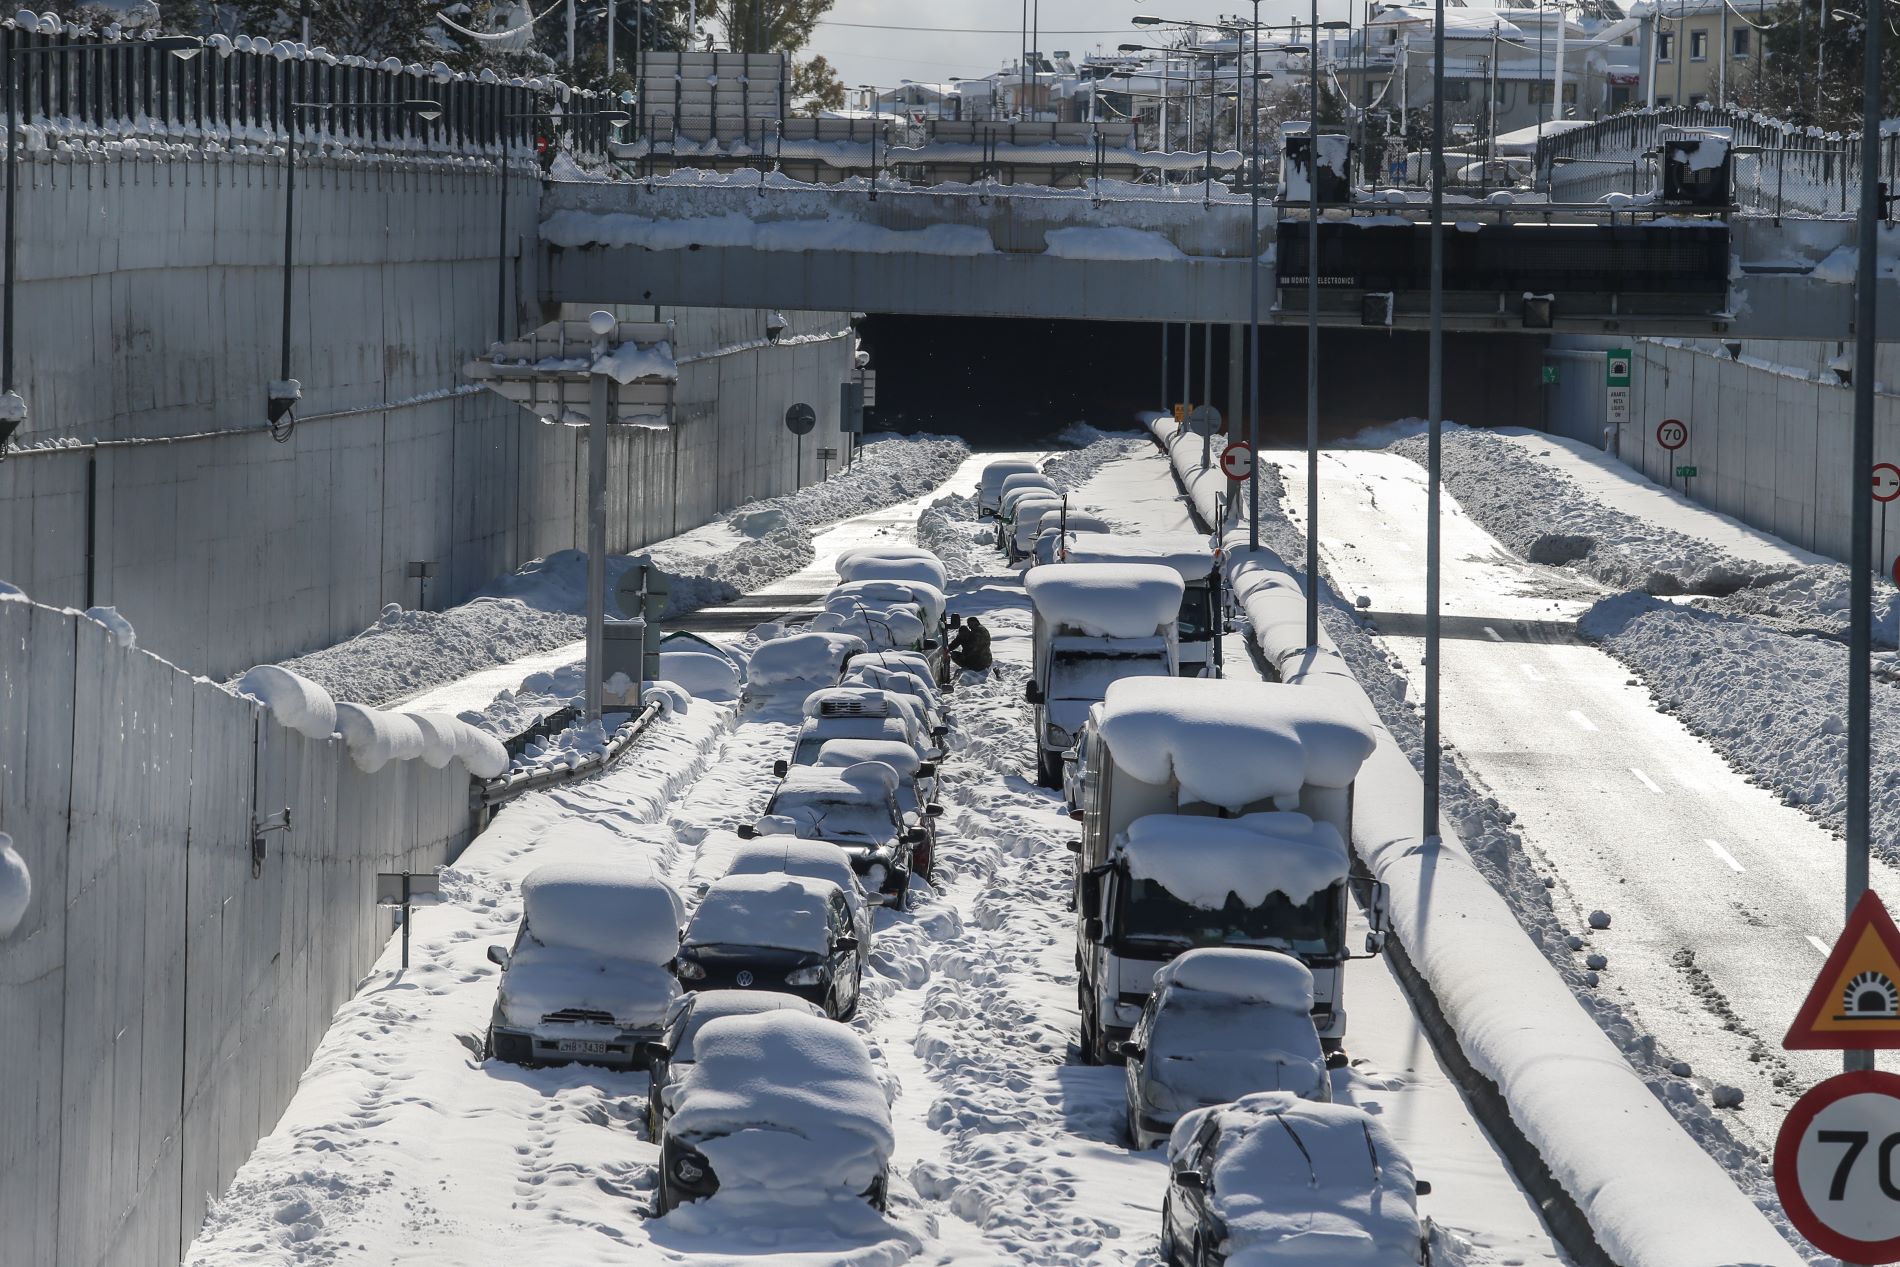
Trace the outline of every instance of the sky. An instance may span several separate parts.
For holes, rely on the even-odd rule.
[[[984,75],[1014,61],[1022,46],[1023,0],[839,0],[815,33],[809,50],[830,59],[847,85],[896,86],[906,79],[928,82]],[[1155,42],[1156,30],[1132,27],[1127,20],[1137,13],[1155,13],[1165,17],[1209,21],[1251,6],[1240,0],[1031,0],[1032,9],[1039,10],[1040,52],[1067,50],[1078,57],[1098,50],[1112,53],[1120,42]],[[1309,7],[1295,0],[1268,0],[1260,6],[1263,23],[1308,17]],[[1356,19],[1359,5],[1351,0],[1320,0],[1322,21],[1346,17],[1349,3]]]

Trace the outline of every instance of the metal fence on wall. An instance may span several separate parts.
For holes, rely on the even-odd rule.
[[[8,23],[0,27],[0,71],[12,64],[11,83],[21,125],[50,124],[59,130],[168,135],[255,133],[281,139],[295,103],[335,103],[335,110],[295,112],[296,133],[373,147],[460,152],[531,148],[547,127],[525,116],[559,102],[581,107],[563,127],[575,148],[598,154],[613,133],[602,119],[585,116],[600,97],[550,79],[498,79],[413,64],[336,56],[321,49],[212,36],[199,54],[184,60],[139,38],[108,40],[93,32],[43,34]],[[443,106],[441,118],[428,122],[402,111],[372,108],[425,97]]]
[[[1664,128],[1727,130],[1734,148],[1734,201],[1742,211],[1773,216],[1851,215],[1859,203],[1859,136],[1845,136],[1799,127],[1762,115],[1731,109],[1672,107],[1635,111],[1541,140],[1536,155],[1536,172],[1555,202],[1593,202],[1613,193],[1640,195],[1654,191],[1660,182],[1654,156]],[[1881,179],[1891,185],[1900,160],[1900,136],[1885,136],[1881,143]]]

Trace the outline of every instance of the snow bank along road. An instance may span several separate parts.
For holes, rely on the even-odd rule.
[[[897,1140],[889,1218],[704,1228],[685,1220],[647,1218],[658,1152],[645,1131],[646,1075],[580,1067],[528,1069],[479,1058],[498,976],[484,952],[510,940],[520,911],[519,882],[534,865],[573,859],[576,825],[607,828],[620,851],[650,860],[689,897],[724,868],[708,833],[754,819],[775,784],[771,763],[788,752],[795,713],[703,699],[656,725],[633,755],[599,778],[521,798],[445,873],[443,905],[417,910],[411,969],[398,971],[393,947],[338,1016],[285,1116],[243,1169],[187,1256],[204,1267],[321,1263],[647,1262],[934,1263],[1155,1263],[1164,1169],[1160,1152],[1133,1153],[1122,1144],[1122,1071],[1078,1063],[1068,818],[1056,796],[1032,786],[1024,686],[1030,616],[1018,579],[994,564],[955,587],[955,609],[982,614],[993,630],[998,672],[955,693],[933,889],[914,882],[910,911],[880,911],[858,1028],[891,1092]],[[1424,1207],[1441,1224],[1439,1261],[1482,1265],[1561,1262],[1533,1211],[1437,1065],[1383,967],[1355,963],[1351,1068],[1335,1072],[1338,1096],[1377,1112],[1436,1190]],[[1134,531],[1182,512],[1172,499],[1137,495],[1138,468],[1112,462],[1076,498],[1115,512]],[[888,518],[843,532],[842,544],[906,538],[906,524]],[[975,462],[950,487],[973,486]]]

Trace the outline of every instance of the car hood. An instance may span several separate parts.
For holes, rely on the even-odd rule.
[[[606,1012],[623,1028],[657,1029],[663,1024],[669,1004],[680,994],[679,985],[668,967],[588,954],[560,948],[528,946],[517,952],[502,975],[499,1000],[503,1018],[511,1025],[531,1027],[540,1023],[545,1015],[569,1009]]]

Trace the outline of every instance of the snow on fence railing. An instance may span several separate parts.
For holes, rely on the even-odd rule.
[[[1515,1124],[1587,1222],[1599,1248],[1620,1267],[1799,1267],[1804,1262],[1722,1168],[1686,1132],[1577,1001],[1480,870],[1455,832],[1443,829],[1438,841],[1420,840],[1423,782],[1323,629],[1319,649],[1305,645],[1305,598],[1300,579],[1271,550],[1250,550],[1246,528],[1236,525],[1223,535],[1223,556],[1231,592],[1249,619],[1257,646],[1282,679],[1354,696],[1379,737],[1355,787],[1352,844],[1376,877],[1389,885],[1395,935],[1455,1034],[1469,1065],[1497,1087]],[[1198,436],[1176,445],[1180,426],[1163,417],[1150,422],[1203,518],[1215,523],[1215,495],[1227,485],[1200,470]]]
[[[364,149],[451,153],[491,152],[503,144],[512,152],[529,154],[550,125],[521,115],[562,105],[583,107],[595,96],[551,78],[501,78],[488,69],[476,74],[453,71],[441,61],[430,65],[338,54],[300,44],[213,34],[198,53],[186,60],[160,49],[141,35],[63,25],[50,15],[28,30],[24,14],[0,24],[0,55],[13,60],[19,123],[31,142],[35,129],[54,135],[140,135],[184,140],[208,136],[280,142],[293,128],[298,139],[322,140]],[[577,118],[561,128],[573,149],[601,153],[612,131],[599,118]],[[431,121],[385,106],[424,98],[442,106],[441,118]],[[292,111],[292,104],[322,103],[336,108]]]
[[[187,674],[79,612],[34,604],[0,586],[0,823],[32,885],[23,923],[0,939],[0,1141],[0,1257],[8,1267],[56,1267],[113,1260],[177,1262],[215,1199],[286,1106],[331,1017],[387,943],[391,917],[373,902],[378,872],[427,872],[451,860],[472,834],[470,775],[462,759],[437,751],[365,772],[347,741],[330,733],[335,714],[322,690],[284,673],[258,673],[241,694]]]

